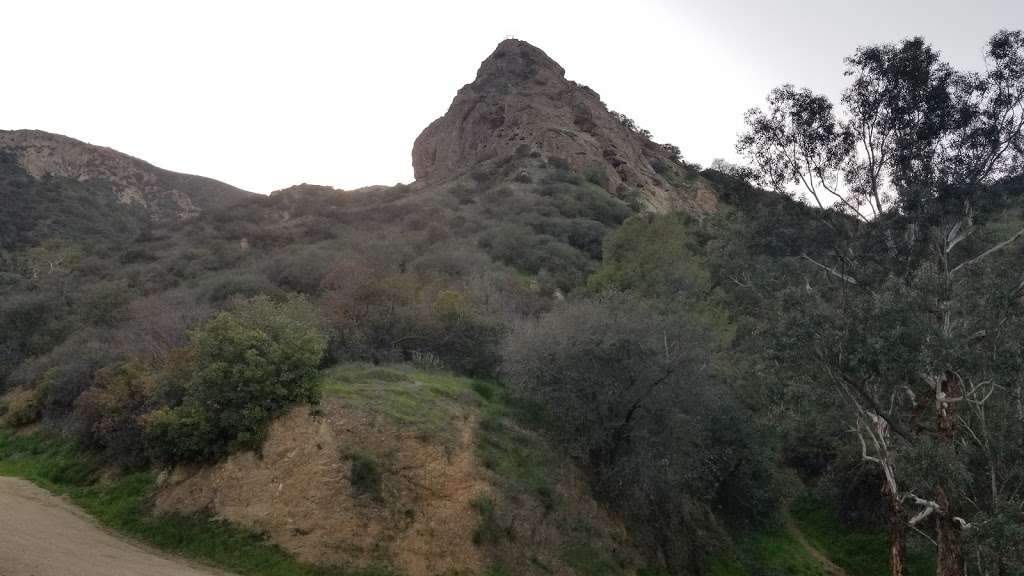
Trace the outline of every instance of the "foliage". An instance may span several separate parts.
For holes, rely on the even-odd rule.
[[[38,395],[35,390],[15,389],[4,395],[0,400],[0,425],[12,428],[18,428],[30,425],[39,421],[42,415]]]
[[[351,463],[350,482],[354,491],[358,495],[364,495],[379,503],[383,498],[382,489],[382,472],[378,464],[370,457],[355,453],[348,456]]]
[[[657,218],[649,216],[640,216],[630,219],[611,236],[606,243],[604,260],[601,267],[589,280],[588,287],[598,292],[610,289],[628,290],[644,297],[688,300],[694,302],[707,298],[710,290],[710,278],[702,261],[695,255],[696,249],[690,227],[685,221],[685,216]]]
[[[803,496],[792,504],[792,515],[812,545],[826,553],[830,560],[845,570],[852,576],[871,576],[885,573],[888,569],[888,548],[885,535],[879,531],[866,532],[843,523],[829,504],[815,500],[813,496]],[[908,557],[908,574],[912,576],[924,576],[934,573],[934,559],[929,543],[921,540],[912,548]]]
[[[137,362],[128,362],[103,369],[97,374],[96,383],[77,397],[71,421],[76,438],[85,446],[102,452],[108,461],[127,467],[137,467],[145,464],[144,428],[141,416],[152,405],[157,385],[154,376]]]
[[[786,84],[771,91],[766,109],[751,109],[745,118],[749,128],[738,141],[736,149],[747,156],[754,165],[759,182],[776,191],[785,193],[791,185],[801,186],[821,208],[830,207],[862,217],[865,205],[870,215],[878,216],[893,208],[904,214],[920,213],[929,203],[970,201],[978,186],[1020,172],[1024,158],[1024,57],[1024,35],[1019,31],[1001,31],[991,38],[985,54],[988,68],[984,75],[955,70],[919,36],[893,44],[860,47],[846,62],[850,84],[842,95],[842,116],[837,115],[827,97]]]
[[[146,220],[143,212],[119,201],[110,184],[100,180],[78,180],[66,178],[48,177],[37,179],[28,174],[18,163],[14,154],[0,151],[0,203],[5,209],[0,213],[0,250],[14,250],[36,245],[44,241],[60,238],[72,241],[95,240],[105,241],[110,239],[127,240],[133,238],[143,226]]]
[[[478,546],[489,546],[497,544],[511,537],[509,528],[502,526],[498,518],[493,500],[485,497],[479,497],[472,502],[473,507],[479,515],[479,523],[472,536],[473,543]]]
[[[902,574],[907,528],[930,523],[937,546],[939,575],[963,575],[969,557],[982,573],[990,566],[1001,573],[1020,563],[1013,547],[1000,542],[1007,532],[973,522],[981,518],[995,526],[1015,526],[1022,501],[1001,488],[1019,481],[1020,467],[1003,465],[1004,454],[1021,454],[1020,418],[1013,411],[1024,354],[1019,340],[1024,314],[1019,295],[1019,271],[1012,266],[1024,223],[991,183],[1020,176],[1024,125],[1024,35],[1003,31],[992,37],[987,50],[988,69],[984,75],[956,71],[919,37],[896,44],[862,47],[846,61],[851,84],[843,95],[843,117],[837,116],[827,98],[787,85],[772,91],[766,110],[752,109],[737,148],[752,160],[762,182],[785,194],[788,184],[802,185],[822,209],[830,196],[834,212],[822,216],[835,233],[826,255],[800,254],[810,275],[778,293],[785,306],[778,315],[776,338],[793,344],[767,350],[806,386],[829,386],[846,405],[850,430],[864,464],[877,469],[887,504],[893,575]]]
[[[259,448],[267,424],[276,414],[295,403],[317,403],[320,394],[315,378],[326,347],[326,339],[320,327],[315,310],[304,298],[293,296],[282,302],[275,302],[263,296],[237,303],[232,312],[223,312],[193,334],[190,353],[184,360],[188,364],[182,371],[188,380],[174,383],[183,388],[181,405],[156,410],[145,418],[156,458],[169,461],[214,459],[234,448]]]
[[[766,516],[774,506],[773,479],[769,461],[758,455],[758,445],[727,390],[712,385],[707,369],[715,337],[698,318],[654,307],[629,295],[611,293],[594,300],[566,303],[541,320],[518,327],[506,346],[504,367],[510,393],[528,403],[545,428],[596,477],[595,490],[635,524],[650,531],[653,544],[673,572],[702,564],[700,548],[709,546],[710,528],[702,536],[692,531],[710,506],[721,506],[737,516]],[[686,532],[693,538],[664,540],[659,535]],[[757,485],[757,495],[745,493]]]
[[[386,275],[357,264],[337,266],[328,279],[324,303],[332,335],[331,352],[334,358],[344,360],[368,360],[375,363],[411,360],[418,354],[433,354],[448,368],[473,376],[492,376],[498,364],[498,344],[503,331],[499,324],[487,318],[464,291],[449,286],[449,282],[424,283],[411,274]]]

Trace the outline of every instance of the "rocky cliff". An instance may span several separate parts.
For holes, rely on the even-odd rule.
[[[429,125],[416,139],[412,154],[415,177],[427,183],[442,182],[465,174],[481,163],[522,153],[527,148],[556,165],[566,165],[571,169],[606,183],[608,190],[620,196],[637,196],[645,208],[657,212],[680,210],[706,212],[715,209],[716,199],[712,186],[688,167],[675,159],[671,151],[625,123],[608,109],[594,90],[565,78],[564,69],[539,49],[523,41],[511,39],[502,42],[482,64],[474,81],[460,89],[446,114]]]

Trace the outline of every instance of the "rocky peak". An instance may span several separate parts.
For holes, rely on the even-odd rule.
[[[594,90],[565,78],[564,69],[540,49],[524,41],[510,39],[502,42],[481,65],[474,81],[460,89],[446,114],[429,125],[416,140],[412,153],[415,178],[427,182],[442,182],[466,174],[483,162],[518,155],[526,148],[555,166],[563,166],[606,183],[609,191],[620,196],[637,197],[647,209],[659,212],[678,210],[706,212],[714,209],[716,196],[709,183],[673,158],[670,151],[624,123],[608,109]]]
[[[524,41],[509,39],[501,42],[492,54],[481,64],[473,86],[480,90],[506,94],[514,90],[520,85],[532,81],[539,85],[555,84],[565,82],[565,70],[541,50]]]
[[[241,189],[207,178],[170,172],[109,148],[91,145],[68,137],[36,130],[0,131],[0,154],[11,155],[20,167],[33,178],[40,180],[48,177],[69,179],[81,182],[92,181],[103,182],[120,203],[140,208],[157,220],[179,219],[194,216],[205,208],[227,205],[249,194]]]

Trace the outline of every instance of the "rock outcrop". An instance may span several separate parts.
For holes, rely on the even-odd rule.
[[[563,68],[539,49],[523,41],[511,39],[502,42],[482,64],[474,81],[459,90],[447,113],[429,125],[416,139],[412,153],[415,177],[429,184],[460,177],[482,162],[521,153],[526,146],[559,165],[563,164],[584,175],[596,175],[615,195],[636,195],[647,209],[658,212],[681,210],[706,212],[714,209],[716,197],[710,184],[684,165],[675,161],[670,151],[624,123],[608,109],[594,90],[566,79]]]
[[[122,204],[141,208],[155,220],[162,221],[192,217],[204,209],[231,204],[247,196],[248,192],[208,178],[177,173],[161,169],[143,161],[108,148],[88,144],[65,136],[34,130],[0,131],[0,152],[12,155],[24,171],[37,180],[48,177],[65,178],[78,181],[104,181]]]

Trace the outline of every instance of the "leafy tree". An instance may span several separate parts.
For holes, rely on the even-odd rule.
[[[984,227],[974,205],[993,205],[986,185],[1017,173],[1024,141],[1024,35],[1004,30],[991,38],[987,52],[990,68],[984,76],[956,71],[919,37],[898,44],[862,47],[846,62],[851,85],[843,94],[845,118],[838,118],[826,98],[785,85],[771,93],[767,109],[747,113],[748,130],[737,146],[756,167],[760,180],[781,193],[798,183],[824,208],[823,198],[832,196],[832,209],[855,217],[861,224],[851,227],[843,217],[828,219],[837,232],[828,262],[801,255],[819,278],[789,292],[788,329],[801,344],[787,360],[821,374],[846,398],[854,416],[852,432],[859,442],[863,459],[881,470],[890,511],[891,572],[904,573],[905,532],[932,521],[941,576],[965,573],[964,534],[977,544],[979,571],[1006,574],[1015,561],[999,553],[982,559],[981,550],[1013,550],[983,543],[1004,533],[1022,504],[1020,495],[1010,496],[999,487],[1020,474],[994,454],[1019,453],[1021,437],[989,431],[1017,428],[1010,407],[1019,391],[1020,323],[1019,279],[997,264],[1024,234],[1018,218]],[[989,532],[980,518],[1001,529]]]
[[[743,166],[729,162],[722,158],[715,158],[709,169],[743,182],[749,182],[753,180],[757,177],[757,172],[747,166]]]
[[[727,390],[712,383],[710,369],[718,337],[693,315],[664,309],[622,293],[608,293],[597,299],[567,302],[540,320],[523,324],[511,335],[504,352],[503,372],[511,394],[528,404],[544,428],[595,477],[597,492],[638,527],[673,573],[700,570],[703,550],[710,549],[716,529],[709,507],[715,506],[743,519],[766,518],[777,501],[771,463],[743,412]]]

